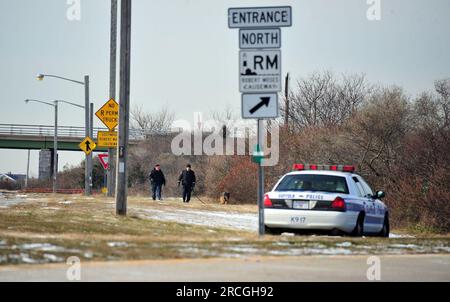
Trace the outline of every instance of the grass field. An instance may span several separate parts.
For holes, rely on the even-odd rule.
[[[443,235],[418,234],[389,239],[318,236],[294,236],[290,234],[260,238],[254,230],[239,230],[212,225],[202,225],[153,219],[144,213],[149,210],[168,214],[181,213],[200,215],[204,213],[220,213],[238,220],[241,215],[256,215],[257,207],[250,205],[219,205],[207,200],[196,200],[187,205],[176,199],[170,199],[161,203],[141,197],[130,197],[128,201],[128,217],[116,217],[114,199],[99,196],[89,197],[69,195],[29,194],[25,196],[3,193],[1,199],[11,201],[5,204],[0,202],[0,265],[10,264],[64,262],[69,256],[76,256],[85,261],[190,258],[221,257],[242,257],[259,255],[282,256],[313,255],[388,254],[429,254],[450,252],[450,236]]]

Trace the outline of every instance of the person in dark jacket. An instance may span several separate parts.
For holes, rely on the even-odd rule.
[[[162,172],[159,164],[154,167],[154,169],[150,172],[149,176],[150,182],[151,183],[152,195],[153,200],[157,200],[155,199],[158,198],[158,200],[162,200],[162,186],[165,185],[166,181],[163,172]]]
[[[195,172],[191,169],[191,165],[189,164],[188,163],[185,170],[183,170],[178,179],[178,185],[182,184],[183,188],[183,202],[188,203],[189,203],[191,196],[192,190],[194,189],[196,180]]]

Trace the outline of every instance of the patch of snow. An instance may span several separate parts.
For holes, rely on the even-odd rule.
[[[16,199],[18,198],[11,199],[5,198],[3,199],[4,198],[0,199],[0,208],[7,208],[11,206],[17,205],[26,201],[27,200],[21,199]]]
[[[390,233],[389,236],[389,238],[414,238],[416,237],[411,235],[405,234],[400,234]]]
[[[50,210],[55,211],[60,210],[60,208],[52,207],[46,207],[42,209],[46,210]]]
[[[420,247],[414,244],[393,244],[388,246],[391,248],[399,248],[416,249]]]
[[[166,221],[171,221],[181,223],[222,228],[229,228],[233,229],[254,231],[257,230],[258,224],[258,219],[257,214],[246,213],[246,214],[239,213],[217,212],[212,212],[196,210],[185,210],[171,209],[170,212],[161,210],[151,209],[140,209],[148,218]]]
[[[288,242],[274,242],[273,245],[280,246],[290,246],[290,243]]]
[[[332,255],[350,255],[353,253],[352,251],[348,249],[336,248],[328,248],[324,249],[312,248],[305,248],[303,251],[308,254],[313,254]]]
[[[47,260],[51,262],[63,262],[64,260],[64,258],[56,256],[52,254],[44,254],[43,257]]]
[[[126,242],[109,242],[106,244],[110,247],[129,247],[129,244]]]
[[[21,253],[20,256],[20,260],[24,263],[30,264],[34,264],[38,262],[37,261],[31,258],[28,254],[24,253]]]
[[[91,252],[85,252],[84,255],[85,258],[92,258],[93,257],[93,253]]]
[[[230,247],[226,248],[226,250],[235,252],[244,253],[256,253],[262,250],[260,249],[248,246],[244,246],[238,247],[240,246],[236,246],[234,247]]]
[[[350,242],[345,242],[341,243],[337,243],[336,246],[339,247],[348,247],[352,246],[352,243]]]
[[[445,252],[450,253],[450,247],[446,246],[438,246],[440,247],[435,247],[432,249],[436,252]]]
[[[288,237],[293,237],[296,235],[293,233],[285,232],[281,234],[281,236]]]
[[[20,249],[27,250],[34,250],[48,252],[62,252],[66,251],[63,247],[57,246],[47,243],[33,243],[29,244],[23,244],[19,246]]]
[[[6,241],[4,240],[0,240],[0,246],[2,246],[6,245]]]
[[[63,202],[59,202],[59,204],[68,205],[72,204],[74,202],[72,201],[61,201]]]

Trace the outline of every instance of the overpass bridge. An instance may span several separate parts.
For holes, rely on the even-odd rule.
[[[39,179],[47,179],[51,178],[53,171],[52,167],[54,158],[53,156],[54,148],[54,126],[40,125],[8,124],[0,124],[0,149],[40,150],[39,157]],[[84,152],[78,147],[85,137],[85,128],[72,126],[58,126],[58,151],[75,151]],[[150,130],[130,129],[129,134],[129,145],[135,145],[151,136],[161,136],[174,134],[176,132],[168,133],[157,133]],[[95,142],[99,131],[108,131],[108,128],[94,128],[92,138]],[[109,149],[105,148],[97,147],[94,152],[105,152]]]
[[[53,149],[54,135],[54,126],[38,125],[3,124],[2,124],[0,124],[0,149],[11,149],[34,150]],[[58,150],[65,151],[81,151],[78,145],[85,137],[85,127],[63,126],[58,126]],[[129,142],[131,145],[136,144],[145,138],[144,131],[130,129],[130,138]],[[93,131],[94,136],[93,139],[96,140],[99,131],[108,131],[108,128],[94,128]],[[98,147],[94,152],[104,152],[108,149]]]

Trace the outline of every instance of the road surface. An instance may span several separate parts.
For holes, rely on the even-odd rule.
[[[368,256],[304,256],[300,257],[262,257],[231,259],[168,260],[142,261],[81,263],[81,281],[89,282],[94,281],[118,281],[181,282],[251,282],[273,282],[284,281],[288,282],[317,281],[369,281],[367,277],[367,270],[372,266],[367,263]],[[450,255],[390,255],[380,257],[381,281],[450,281]],[[25,265],[0,267],[0,282],[19,281],[68,281],[66,275],[69,265],[59,264],[50,265]]]

